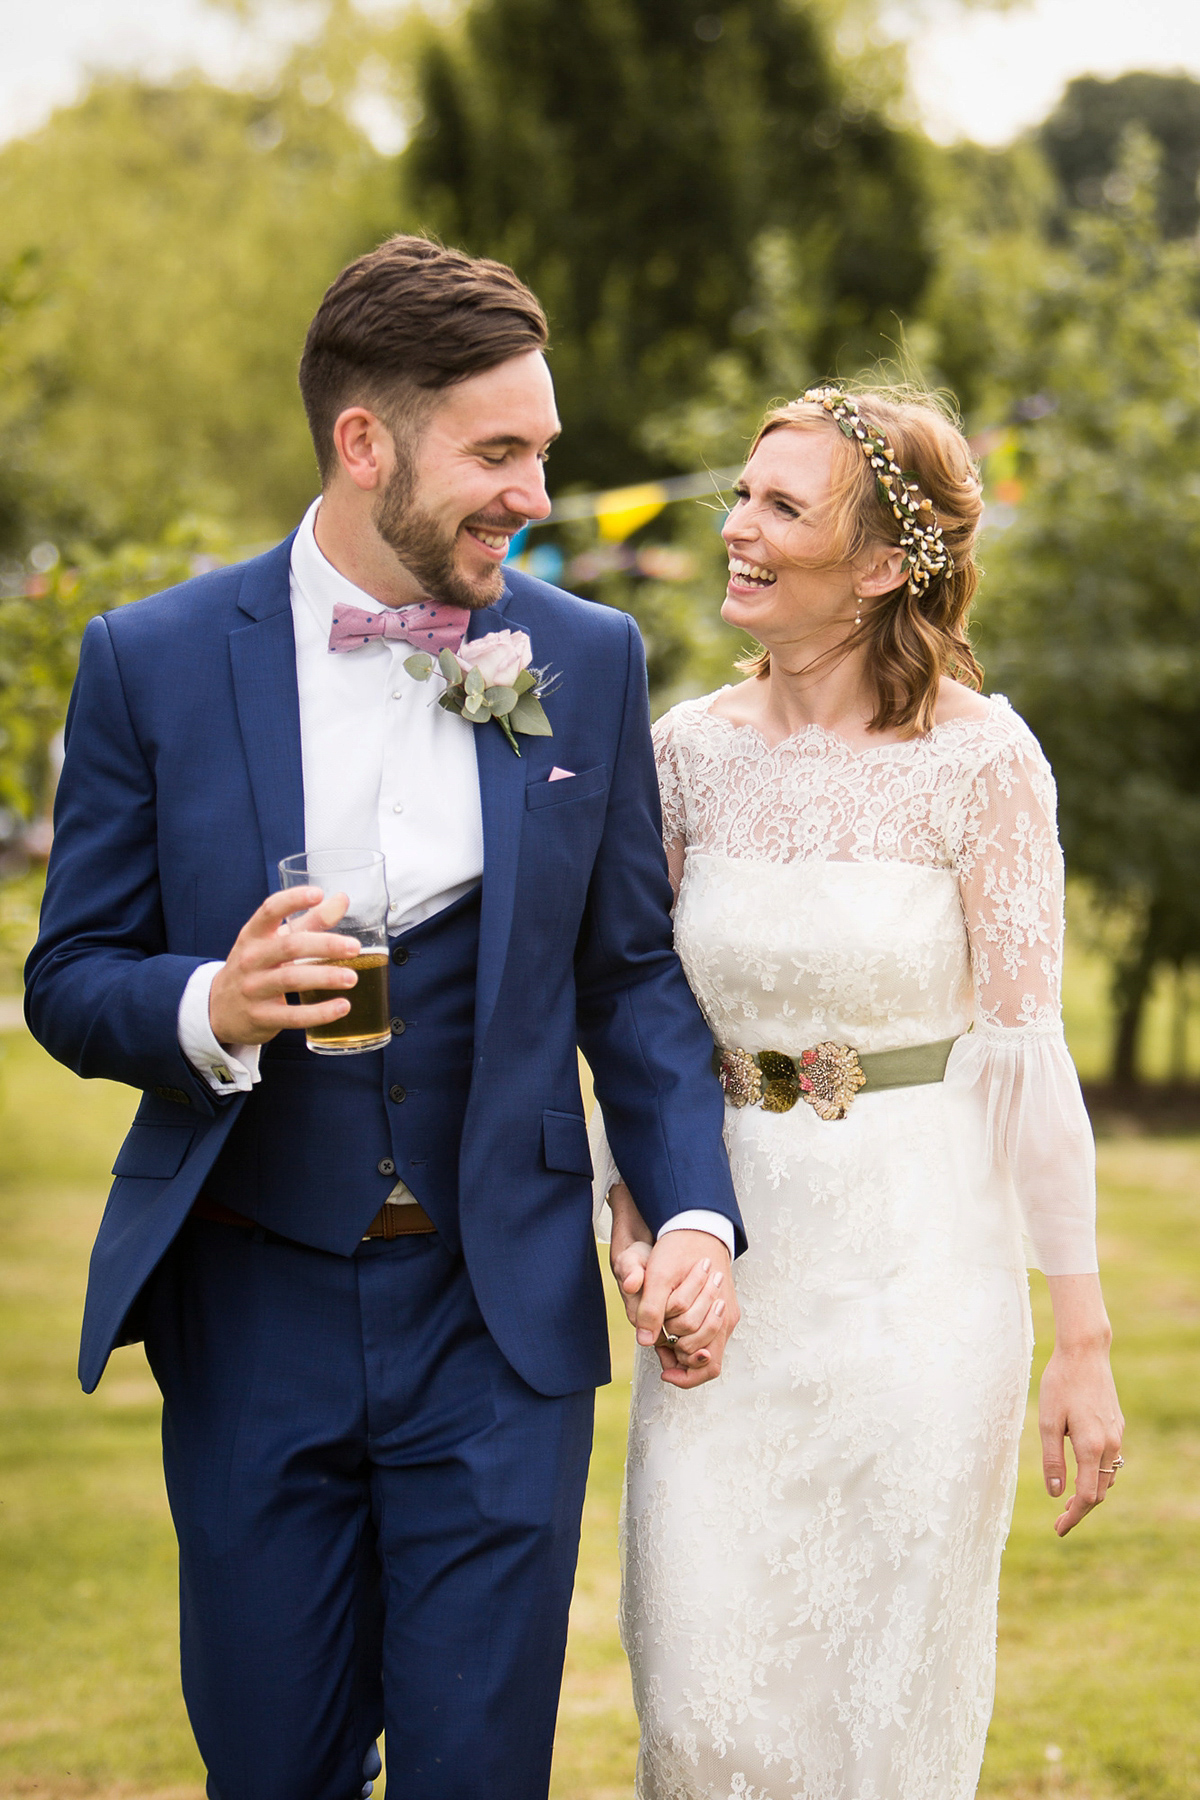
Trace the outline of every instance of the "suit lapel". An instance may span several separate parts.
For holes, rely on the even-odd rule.
[[[229,640],[235,700],[265,860],[268,891],[279,888],[278,860],[304,848],[304,803],[298,691],[290,587],[291,537],[247,568],[237,603],[247,622],[234,627]]]
[[[475,1026],[477,1046],[482,1044],[496,1003],[503,975],[514,911],[527,775],[525,761],[514,752],[500,726],[490,722],[473,727],[479,775],[484,853]],[[501,629],[521,630],[525,628],[503,612],[504,601],[472,614],[467,636],[469,641]]]

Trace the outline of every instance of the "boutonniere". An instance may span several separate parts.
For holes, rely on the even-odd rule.
[[[532,649],[527,633],[504,630],[461,643],[457,654],[444,648],[436,659],[425,651],[407,658],[403,667],[417,681],[426,681],[437,666],[448,683],[437,704],[477,725],[494,719],[504,732],[517,755],[521,755],[514,734],[545,736],[554,735],[541,701],[558,684],[559,676],[531,667]]]

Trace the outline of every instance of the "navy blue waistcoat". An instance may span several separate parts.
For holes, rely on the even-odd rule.
[[[206,1184],[205,1196],[251,1217],[277,1233],[318,1248],[334,1249],[338,1224],[350,1214],[365,1229],[400,1177],[423,1205],[451,1249],[459,1250],[458,1165],[471,1072],[481,890],[477,887],[454,904],[392,941],[389,981],[394,1036],[385,1050],[344,1057],[319,1056],[306,1049],[303,1032],[284,1032],[263,1050],[260,1081],[238,1118]]]

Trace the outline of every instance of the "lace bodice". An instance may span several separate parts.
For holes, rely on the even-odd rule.
[[[986,717],[948,721],[921,738],[856,750],[835,734],[814,725],[771,748],[753,727],[734,725],[711,711],[712,695],[673,708],[654,729],[667,846],[679,882],[682,850],[762,863],[828,862],[900,864],[954,875],[971,954],[977,1027],[1059,1032],[1063,931],[1063,863],[1055,828],[1055,793],[1052,775],[1035,738],[1003,699],[991,700]]]
[[[715,715],[710,695],[675,707],[654,727],[666,844],[677,894],[676,941],[686,972],[718,1042],[728,1048],[798,1050],[827,1037],[867,1052],[957,1036],[946,1081],[971,1095],[986,1119],[987,1155],[1012,1177],[1035,1262],[1050,1274],[1094,1271],[1094,1155],[1090,1127],[1062,1032],[1063,862],[1056,831],[1054,781],[1036,740],[1004,700],[994,698],[980,716],[949,721],[917,739],[856,749],[822,727],[809,727],[771,748],[757,731]]]

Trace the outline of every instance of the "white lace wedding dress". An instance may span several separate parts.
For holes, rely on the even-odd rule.
[[[1063,881],[1050,772],[1032,736],[1004,701],[991,700],[986,717],[946,722],[921,739],[858,750],[817,727],[770,748],[758,733],[711,713],[712,696],[675,707],[655,728],[667,844],[681,877],[676,914],[677,949],[719,1046],[796,1053],[825,1039],[873,1052],[958,1037],[943,1083],[859,1094],[844,1121],[825,1122],[803,1101],[786,1114],[726,1106],[726,1138],[750,1247],[734,1269],[743,1316],[718,1381],[684,1393],[661,1384],[653,1351],[638,1352],[628,1450],[622,1622],[642,1731],[637,1793],[653,1800],[967,1800],[976,1788],[993,1693],[998,1569],[1011,1511],[1032,1344],[1022,1232],[1048,1274],[1095,1270],[1093,1138],[1059,1023]]]

